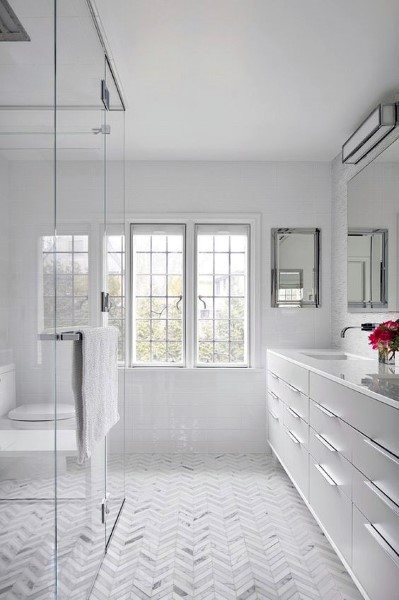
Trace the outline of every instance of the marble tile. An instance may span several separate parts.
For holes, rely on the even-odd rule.
[[[154,454],[128,455],[127,460],[127,500],[89,600],[184,599],[208,599],[271,600],[275,599],[360,600],[360,595],[343,566],[283,470],[272,457],[264,454]]]

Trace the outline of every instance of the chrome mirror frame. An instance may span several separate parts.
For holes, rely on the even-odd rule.
[[[271,262],[272,266],[271,271],[271,306],[275,308],[283,308],[287,307],[302,308],[307,307],[316,308],[320,307],[320,268],[321,246],[321,230],[318,228],[273,228],[271,231]],[[289,235],[294,234],[313,235],[314,239],[313,271],[314,275],[314,300],[310,301],[302,300],[300,302],[284,304],[278,300],[279,247],[278,242],[280,234]]]

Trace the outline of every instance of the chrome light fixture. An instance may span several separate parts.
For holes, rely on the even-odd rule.
[[[30,38],[26,31],[7,0],[0,0],[0,42],[9,41],[30,41]]]
[[[356,164],[374,148],[397,124],[397,104],[393,103],[381,104],[371,112],[358,128],[344,144],[342,148],[342,162],[348,164]]]

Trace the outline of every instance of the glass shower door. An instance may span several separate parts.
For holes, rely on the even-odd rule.
[[[74,404],[73,381],[73,352],[81,353],[81,343],[61,336],[66,332],[78,332],[82,327],[102,325],[100,292],[102,288],[101,261],[101,247],[106,199],[105,176],[106,107],[102,98],[102,82],[105,78],[105,55],[86,0],[73,2],[57,0],[56,131],[55,202],[56,210],[55,263],[56,330],[58,337],[56,356],[57,407],[60,412],[63,405]],[[66,421],[57,421],[56,452],[58,598],[64,600],[74,597],[84,600],[88,595],[105,551],[106,441],[102,441],[92,448],[91,457],[81,464],[79,460],[76,441],[72,447],[65,443],[71,423]],[[72,423],[73,429],[80,427]]]

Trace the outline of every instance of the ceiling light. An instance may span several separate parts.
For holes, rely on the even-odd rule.
[[[30,38],[13,10],[7,0],[0,0],[0,42],[9,41],[30,41]]]
[[[371,112],[359,127],[344,144],[342,148],[342,162],[348,164],[356,164],[367,154],[396,126],[397,118],[397,107],[395,103],[389,104],[381,104]]]

